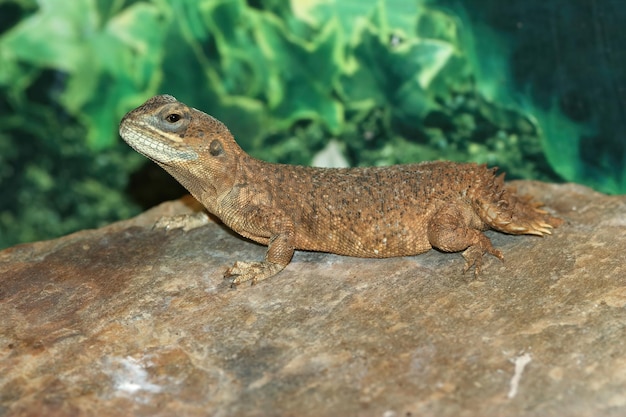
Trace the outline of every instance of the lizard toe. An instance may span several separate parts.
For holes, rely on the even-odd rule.
[[[489,253],[497,258],[502,261],[504,260],[504,256],[501,251],[492,247],[485,248],[479,245],[472,245],[465,250],[462,255],[466,262],[463,269],[464,274],[468,271],[474,266],[474,277],[476,280],[479,276],[482,269],[483,263],[483,257],[485,253]]]

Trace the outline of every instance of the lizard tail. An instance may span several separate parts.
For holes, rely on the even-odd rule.
[[[478,204],[478,213],[482,220],[491,228],[509,234],[527,234],[541,236],[551,233],[551,229],[560,225],[564,221],[552,216],[546,211],[542,209],[543,203],[534,201],[531,196],[518,195],[515,188],[504,184],[505,173],[495,176],[496,168],[486,169],[488,173],[485,186],[479,188],[483,191],[477,200]]]

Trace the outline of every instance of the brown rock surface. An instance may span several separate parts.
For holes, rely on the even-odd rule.
[[[221,274],[236,260],[262,259],[264,247],[245,241],[214,222],[188,231],[151,228],[160,216],[191,211],[181,202],[168,203],[131,220],[49,241],[17,246],[0,253],[0,416],[236,416],[626,416],[626,196],[608,197],[580,186],[519,182],[518,187],[539,197],[567,221],[548,238],[487,233],[505,256],[505,264],[490,256],[479,281],[462,275],[463,260],[460,255],[434,252],[412,257],[377,260],[298,252],[286,271],[252,288],[230,289]]]

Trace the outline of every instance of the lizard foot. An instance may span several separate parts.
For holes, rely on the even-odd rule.
[[[193,229],[203,226],[211,222],[209,216],[203,211],[191,214],[183,214],[172,216],[166,216],[161,218],[154,224],[153,229],[165,229],[165,231],[181,228],[186,232]]]
[[[231,268],[227,269],[224,275],[224,279],[231,279],[231,287],[235,288],[244,283],[249,281],[252,286],[253,285],[276,274],[282,270],[286,266],[275,263],[265,261],[261,262],[249,262],[237,261]]]
[[[464,275],[473,265],[474,269],[474,279],[478,278],[482,268],[483,259],[483,255],[487,252],[493,255],[502,261],[505,259],[502,252],[494,248],[489,244],[489,247],[485,248],[480,245],[473,245],[468,247],[462,254],[462,255],[466,262],[463,271]]]

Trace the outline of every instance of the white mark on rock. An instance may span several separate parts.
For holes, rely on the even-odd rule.
[[[139,360],[128,356],[124,358],[113,358],[108,361],[108,369],[104,371],[111,376],[113,380],[115,389],[122,395],[131,395],[136,394],[141,391],[148,393],[158,393],[163,390],[160,386],[149,382],[149,376],[144,364]]]
[[[531,361],[531,355],[527,353],[522,355],[515,358],[513,362],[514,362],[515,366],[514,374],[510,382],[510,389],[507,396],[510,399],[514,398],[517,394],[519,383],[521,379],[522,374],[525,368]]]

